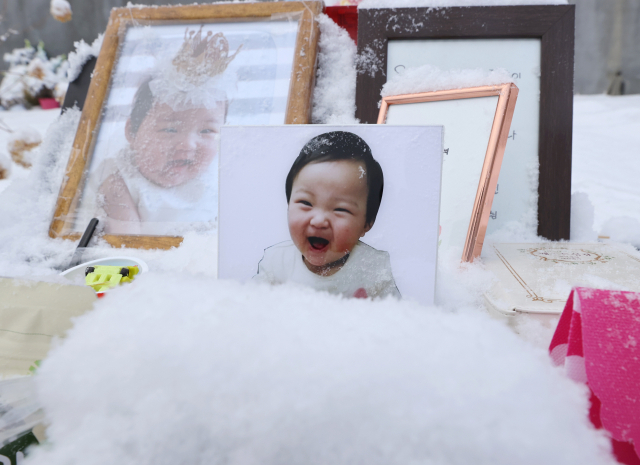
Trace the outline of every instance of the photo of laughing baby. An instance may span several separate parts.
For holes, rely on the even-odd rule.
[[[400,297],[392,272],[389,253],[375,249],[359,240],[374,226],[383,195],[384,177],[380,164],[374,159],[370,148],[364,140],[351,132],[335,131],[317,136],[308,141],[293,164],[286,179],[285,187],[288,206],[288,224],[291,240],[274,245],[266,249],[254,279],[272,284],[293,282],[347,297],[384,297],[389,295]]]
[[[435,292],[442,150],[442,126],[342,125],[285,125],[268,127],[250,126],[225,126],[221,128],[219,162],[218,278],[235,280],[252,285],[307,289],[328,293],[344,298],[415,300],[428,305],[433,303]]]

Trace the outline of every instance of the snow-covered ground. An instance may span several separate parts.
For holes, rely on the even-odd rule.
[[[593,228],[596,233],[623,242],[629,242],[640,248],[640,167],[640,95],[633,95],[616,97],[601,95],[594,96],[576,96],[574,100],[574,126],[572,180],[572,192],[577,193],[586,193],[594,207],[594,220]]]

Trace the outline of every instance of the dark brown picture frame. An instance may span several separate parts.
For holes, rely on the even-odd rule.
[[[356,116],[363,123],[375,124],[378,117],[381,90],[386,81],[388,39],[416,40],[421,39],[462,39],[537,38],[541,40],[540,122],[539,131],[538,235],[554,240],[570,239],[571,182],[574,58],[575,5],[537,5],[531,6],[456,7],[442,9],[418,8],[376,9],[359,9],[358,54],[373,59],[378,65],[358,74],[356,92]]]
[[[319,28],[316,18],[324,9],[323,2],[312,0],[287,2],[225,3],[195,5],[129,7],[116,8],[112,10],[83,109],[49,231],[49,237],[79,240],[80,233],[70,231],[70,224],[66,218],[72,217],[78,205],[78,194],[83,188],[86,174],[96,141],[118,54],[127,27],[150,21],[182,21],[186,24],[204,21],[248,21],[254,18],[258,21],[277,15],[300,14],[299,27],[294,54],[294,59],[285,120],[285,124],[306,124],[310,122],[313,89],[315,80],[316,60],[318,50]],[[184,238],[177,236],[163,236],[106,234],[101,237],[114,247],[125,247],[149,249],[169,249],[180,245]]]

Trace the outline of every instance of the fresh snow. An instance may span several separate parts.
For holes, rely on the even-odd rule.
[[[327,124],[356,124],[360,121],[355,120],[355,97],[356,75],[355,62],[357,49],[355,44],[346,31],[337,25],[325,14],[321,14],[318,19],[321,33],[319,42],[318,69],[316,84],[313,97],[312,122]]]
[[[621,242],[628,242],[640,248],[640,190],[638,183],[640,176],[640,95],[614,96],[598,95],[594,96],[576,96],[574,102],[574,138],[572,172],[572,192],[583,194],[581,208],[591,208],[583,203],[588,200],[593,206],[593,229],[599,234]]]
[[[459,309],[454,313],[438,308],[426,308],[412,302],[349,300],[293,286],[272,287],[215,280],[178,272],[149,274],[99,300],[93,312],[79,319],[63,345],[54,349],[38,370],[37,384],[51,424],[47,431],[49,446],[33,450],[24,465],[65,464],[258,464],[455,464],[614,464],[607,454],[608,437],[589,425],[587,388],[570,380],[552,366],[545,351],[533,348],[500,323],[473,309]]]
[[[481,69],[442,70],[429,64],[419,67],[406,69],[401,75],[393,76],[391,80],[384,84],[381,93],[382,97],[425,92],[502,84],[514,81],[510,73],[503,69],[498,69],[489,71]]]
[[[67,72],[67,78],[68,82],[74,81],[79,75],[82,70],[83,65],[90,59],[98,56],[104,36],[104,34],[99,34],[97,38],[90,45],[82,40],[74,42],[75,50],[69,53],[68,60],[69,66]]]

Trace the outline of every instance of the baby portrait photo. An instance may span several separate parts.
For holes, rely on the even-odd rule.
[[[402,298],[432,304],[435,288],[442,151],[442,126],[317,126],[296,125],[279,127],[223,127],[220,157],[220,191],[218,277],[277,285],[291,283],[350,298]]]
[[[129,27],[112,76],[112,81],[76,214],[75,231],[83,231],[91,217],[99,218],[106,234],[135,235],[179,235],[185,231],[211,229],[216,225],[218,210],[218,154],[221,126],[225,124],[284,124],[298,27],[297,21],[266,21],[247,22],[170,24]]]

